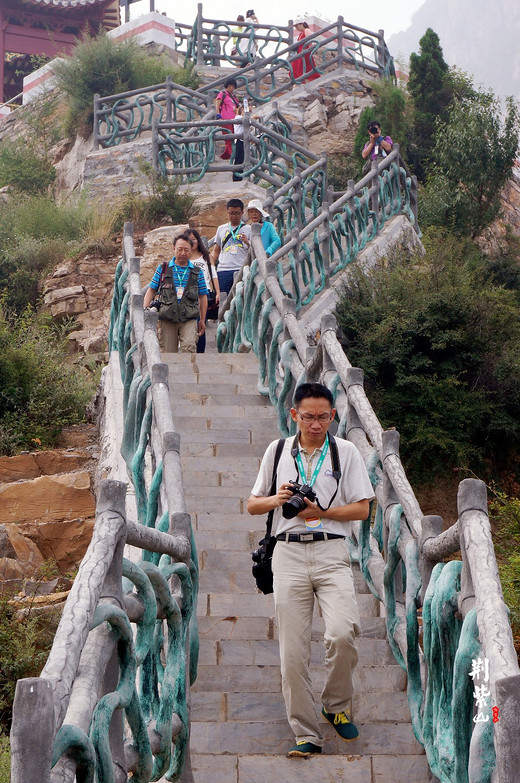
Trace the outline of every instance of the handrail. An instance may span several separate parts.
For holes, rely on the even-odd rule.
[[[138,520],[127,520],[125,509],[126,482],[107,481],[101,483],[93,536],[64,608],[54,642],[41,677],[18,681],[13,711],[12,742],[12,783],[36,783],[56,781],[71,783],[81,774],[87,779],[113,780],[122,770],[144,783],[164,777],[177,781],[185,766],[189,743],[189,686],[197,678],[198,640],[195,609],[198,589],[197,557],[183,491],[179,448],[180,438],[174,427],[168,392],[168,367],[162,363],[156,333],[156,316],[144,313],[139,274],[139,260],[135,256],[131,224],[125,224],[122,259],[116,272],[109,338],[112,357],[118,356],[123,384],[124,434],[121,448],[135,491]],[[125,543],[143,550],[140,563],[127,561],[122,555]],[[189,763],[182,780],[193,780]],[[152,466],[152,478],[145,476],[145,463]],[[134,643],[131,622],[138,626]],[[129,738],[124,742],[123,716]]]
[[[285,253],[282,248],[269,260],[265,255],[258,225],[253,224],[249,260],[238,275],[218,326],[218,350],[254,351],[259,359],[259,391],[269,397],[277,411],[280,430],[285,435],[294,434],[294,424],[289,412],[294,387],[304,381],[322,381],[334,394],[338,420],[338,434],[355,442],[367,465],[376,497],[374,510],[365,521],[353,524],[349,548],[352,562],[358,562],[371,592],[384,604],[388,639],[397,662],[408,672],[408,695],[415,737],[424,745],[432,773],[443,783],[468,781],[468,768],[484,763],[498,772],[498,783],[513,783],[516,779],[517,730],[520,705],[520,671],[501,591],[487,511],[485,483],[471,478],[460,482],[457,525],[443,534],[441,517],[424,517],[399,457],[399,433],[382,429],[364,391],[362,371],[351,366],[337,338],[335,317],[322,316],[317,345],[311,348],[299,319],[297,300],[288,296],[279,270]],[[489,682],[478,682],[478,676],[469,674],[479,659],[489,662]],[[350,202],[363,183],[358,183],[338,199],[334,208],[342,209]],[[442,559],[460,550],[463,560],[444,563]],[[422,607],[423,640],[420,645],[417,612]],[[502,718],[495,724],[491,718],[491,706],[496,705]],[[477,693],[480,700],[475,716],[472,707]]]

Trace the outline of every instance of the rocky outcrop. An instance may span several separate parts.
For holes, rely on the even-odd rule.
[[[0,590],[23,591],[27,578],[37,579],[40,567],[48,560],[54,561],[63,574],[79,563],[89,544],[94,523],[95,501],[92,489],[97,450],[93,443],[95,428],[88,426],[75,426],[63,435],[63,441],[73,443],[72,447],[24,454],[0,458]]]
[[[61,320],[67,317],[74,317],[77,327],[68,337],[71,352],[80,352],[86,354],[98,354],[106,351],[111,299],[113,294],[114,274],[118,258],[102,258],[91,255],[87,255],[82,258],[69,260],[59,266],[44,282],[44,302],[54,319]]]
[[[475,241],[482,251],[489,255],[499,255],[508,251],[507,234],[511,233],[514,237],[520,237],[520,161],[513,170],[513,175],[503,188],[501,195],[501,213],[498,219],[496,220],[477,237]]]

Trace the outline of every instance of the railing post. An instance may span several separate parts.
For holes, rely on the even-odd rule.
[[[251,117],[249,112],[245,112],[242,118],[244,153],[244,158],[243,171],[249,171],[251,167]],[[246,179],[250,180],[250,174]],[[234,141],[236,145],[238,140]]]
[[[337,47],[338,67],[341,68],[343,61],[343,28],[344,20],[343,16],[339,16],[337,22]]]
[[[203,24],[202,7],[202,3],[198,3],[197,6],[197,67],[201,67],[204,63],[203,50]]]
[[[378,33],[378,44],[376,50],[376,63],[378,66],[380,72],[384,75],[385,69],[385,58],[384,35],[384,30],[379,28]]]
[[[99,149],[99,120],[98,116],[99,108],[100,94],[95,93],[94,98],[94,110],[93,133],[93,150],[95,151]]]
[[[520,744],[519,740],[520,732],[520,675],[517,675],[497,680],[496,688],[497,705],[499,709],[498,716],[499,720],[496,726],[495,737],[496,759],[499,783],[517,783],[520,766]]]
[[[372,175],[370,187],[370,207],[374,214],[374,218],[376,226],[376,233],[379,233],[379,204],[378,181],[378,176],[377,172],[378,168],[378,161],[376,160],[372,162],[371,169],[371,175]]]
[[[172,84],[173,80],[171,75],[166,77],[166,94],[165,98],[166,102],[166,122],[173,122],[172,104],[173,106],[172,95]]]
[[[294,24],[292,19],[290,19],[288,23],[288,46],[291,46],[294,42]]]
[[[435,515],[430,515],[422,518],[421,524],[422,528],[421,536],[419,540],[419,568],[421,576],[421,606],[423,603],[426,590],[430,580],[431,574],[436,563],[431,560],[427,559],[423,553],[423,547],[426,541],[436,537],[442,533],[443,525],[442,517]]]
[[[155,171],[159,174],[159,140],[158,119],[153,117],[152,124],[152,164]]]
[[[13,717],[10,736],[11,752],[11,783],[50,783],[51,765],[53,745],[56,732],[52,684],[44,678],[27,678],[17,681],[13,709]]]

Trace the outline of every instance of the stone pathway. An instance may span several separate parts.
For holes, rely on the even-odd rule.
[[[340,783],[427,783],[431,778],[423,751],[413,735],[406,697],[406,673],[395,663],[386,639],[384,619],[379,615],[379,604],[368,591],[358,570],[354,573],[362,621],[362,635],[359,640],[360,660],[355,675],[356,693],[353,703],[353,718],[361,731],[359,739],[346,745],[326,725],[324,755],[308,759],[288,759],[285,755],[293,740],[286,718],[281,692],[277,638],[272,597],[257,594],[250,570],[250,553],[262,535],[263,517],[249,517],[245,507],[265,446],[278,436],[275,411],[267,400],[257,393],[257,358],[252,354],[217,354],[212,351],[202,356],[164,356],[170,367],[170,389],[175,426],[181,432],[184,488],[196,535],[201,570],[198,612],[201,643],[198,679],[192,691],[192,723],[191,746],[193,775],[196,783],[265,783],[271,774],[286,782],[311,783],[318,779]],[[312,650],[312,672],[317,694],[322,688],[324,647],[321,642],[322,620],[315,614]]]

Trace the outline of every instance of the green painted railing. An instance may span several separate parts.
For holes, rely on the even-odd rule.
[[[189,517],[184,500],[179,453],[179,436],[174,429],[168,393],[168,368],[161,361],[156,332],[157,314],[144,312],[139,276],[139,259],[135,258],[131,224],[125,226],[123,257],[116,271],[109,337],[111,356],[117,356],[123,387],[124,432],[121,450],[135,493],[137,520],[128,520],[125,508],[126,482],[106,481],[101,483],[93,536],[63,611],[51,652],[40,677],[18,681],[13,713],[12,744],[12,783],[49,783],[53,781],[120,781],[128,775],[141,783],[165,777],[172,781],[193,781],[189,759],[189,688],[196,678],[198,655],[196,607],[198,587],[198,563]],[[141,560],[134,563],[122,556],[125,543],[142,552]]]
[[[252,226],[250,261],[242,268],[218,328],[218,349],[226,351],[255,351],[259,360],[259,392],[268,396],[277,410],[280,433],[292,436],[295,426],[289,412],[294,388],[303,381],[321,381],[335,396],[338,435],[353,441],[365,460],[376,496],[368,519],[352,525],[351,560],[358,563],[371,592],[385,605],[387,636],[397,662],[407,671],[407,692],[415,737],[424,746],[432,773],[443,783],[514,783],[518,778],[517,752],[520,727],[520,674],[506,607],[503,600],[487,512],[487,496],[484,482],[466,478],[459,486],[457,525],[442,533],[442,518],[423,515],[399,458],[399,433],[383,430],[363,390],[363,372],[351,366],[336,336],[335,316],[322,317],[317,345],[310,344],[299,320],[303,299],[285,285],[283,257],[266,259],[258,226]],[[370,220],[361,222],[361,233],[368,241],[378,216],[372,208]],[[332,266],[329,258],[322,271],[314,265],[320,283],[326,284]],[[386,215],[393,211],[381,197],[381,181],[376,191],[380,211]],[[356,246],[352,236],[343,246],[342,259]],[[307,291],[315,293],[319,285],[309,277]],[[351,216],[343,225],[358,225],[358,216]],[[443,561],[460,551],[462,560]],[[353,191],[339,201],[352,203]],[[403,194],[408,191],[406,181],[400,183]],[[389,161],[389,177],[396,161]],[[482,673],[473,672],[482,662]],[[386,192],[397,193],[392,185]]]

